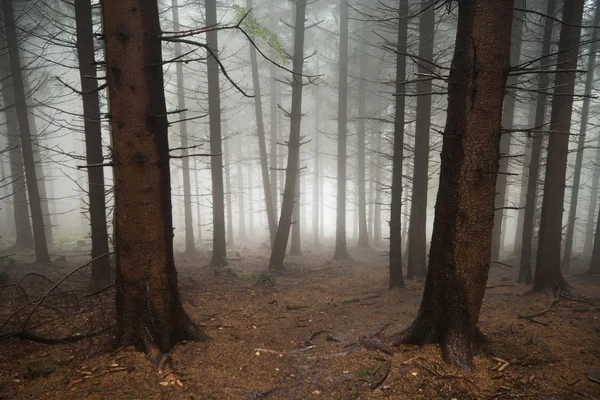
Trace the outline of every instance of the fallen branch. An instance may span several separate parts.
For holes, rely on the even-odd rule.
[[[17,338],[34,342],[45,344],[58,344],[73,343],[97,336],[102,334],[112,327],[107,327],[102,330],[81,335],[74,335],[66,337],[60,338],[55,338],[39,335],[28,331],[24,331],[8,332],[0,334],[0,341],[10,338]]]
[[[558,303],[560,299],[561,292],[562,291],[558,290],[557,295],[557,297],[552,300],[548,305],[548,306],[545,310],[538,312],[530,314],[523,315],[519,314],[517,318],[531,320],[534,318],[545,315],[547,313]]]
[[[371,384],[371,389],[374,390],[376,389],[383,384],[389,375],[391,368],[391,363],[386,361],[385,365],[385,369],[380,379],[379,379],[375,382]]]
[[[354,298],[342,301],[341,303],[344,304],[355,303],[370,299],[379,298],[380,296],[380,294],[374,294],[376,295],[372,295],[361,298]]]

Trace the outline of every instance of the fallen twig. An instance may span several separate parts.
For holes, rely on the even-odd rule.
[[[561,292],[562,291],[558,290],[557,295],[557,297],[552,300],[548,305],[548,306],[545,310],[538,312],[530,314],[521,315],[520,313],[517,318],[532,320],[537,317],[542,316],[549,312],[559,301],[560,299]]]
[[[389,375],[391,369],[391,365],[390,361],[385,363],[385,368],[384,372],[380,378],[375,382],[371,384],[371,389],[374,390],[376,389],[383,384]]]

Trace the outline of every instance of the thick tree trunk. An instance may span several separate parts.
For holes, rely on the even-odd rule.
[[[301,237],[301,230],[302,232],[301,223],[301,187],[300,183],[302,179],[300,172],[300,167],[298,163],[298,174],[296,179],[296,183],[295,194],[296,194],[294,206],[293,221],[291,236],[290,251],[290,255],[295,256],[302,256]]]
[[[231,161],[229,145],[230,138],[226,138],[224,141],[225,171],[225,177],[226,191],[225,191],[227,207],[227,244],[230,248],[234,247],[233,219],[233,213],[232,208],[233,206],[231,192],[232,194],[231,177]]]
[[[499,174],[497,181],[496,211],[494,215],[494,225],[492,243],[492,252],[491,256],[492,260],[499,260],[504,246],[505,233],[503,229],[505,212],[504,208],[508,194],[507,180],[509,169],[511,138],[512,133],[507,132],[502,135],[500,150],[501,154]],[[511,65],[514,66],[519,64],[522,43],[523,21],[523,11],[515,11],[515,18],[513,18],[511,48]],[[502,125],[504,129],[510,130],[513,128],[516,100],[516,96],[513,94],[505,97]],[[508,77],[507,85],[513,87],[517,85],[518,79],[517,75],[513,75]],[[515,8],[526,9],[526,0],[515,0]]]
[[[591,261],[590,266],[586,274],[600,274],[600,221],[597,221],[596,228],[594,244]],[[600,213],[599,216],[600,219]]]
[[[365,155],[366,137],[366,87],[367,63],[367,45],[363,42],[362,46],[360,64],[359,92],[358,116],[358,168],[357,172],[358,186],[358,236],[357,247],[361,248],[369,247],[369,240],[367,219],[366,182],[366,172],[367,174]]]
[[[392,169],[391,201],[389,227],[390,231],[389,272],[389,288],[404,287],[402,274],[402,186],[404,138],[405,111],[406,69],[406,60],[408,25],[408,10],[409,4],[408,0],[400,0],[398,9],[399,21],[397,41],[395,100],[394,141],[393,146]]]
[[[273,243],[277,228],[276,215],[276,210],[273,206],[273,198],[271,194],[271,186],[269,180],[269,172],[267,155],[264,123],[263,118],[261,89],[260,85],[256,50],[253,46],[249,46],[252,72],[253,86],[255,98],[254,99],[256,118],[260,160],[266,211],[267,215],[270,239],[270,243]],[[252,0],[246,0],[248,10],[252,10]],[[252,186],[252,181],[249,182]]]
[[[109,94],[111,100],[115,205],[117,224],[117,294],[116,298],[117,344],[122,345],[134,344],[152,354],[168,352],[176,342],[184,340],[206,340],[207,336],[193,323],[183,308],[178,290],[177,275],[173,257],[173,235],[168,134],[168,125],[164,95],[160,28],[157,3],[152,1],[136,1],[104,0],[103,5]]]
[[[9,157],[11,173],[10,177],[12,181],[11,185],[16,241],[16,246],[26,248],[34,248],[34,242],[28,205],[26,188],[23,165],[23,158],[20,145],[19,130],[15,105],[15,99],[11,81],[10,66],[8,55],[0,56],[0,82],[2,87],[1,92],[3,101],[6,124],[7,137],[9,148]],[[6,48],[7,46],[4,27],[0,27],[0,48]]]
[[[213,223],[213,244],[211,266],[216,267],[224,266],[226,262],[226,252],[224,202],[223,171],[223,166],[221,130],[221,109],[219,75],[219,67],[216,59],[209,53],[207,63],[210,134],[210,149],[212,154],[211,161],[212,189]],[[217,26],[217,9],[216,0],[205,0],[206,26]],[[207,39],[207,44],[215,55],[218,54],[218,47],[217,30],[209,30],[206,35]]]
[[[558,51],[554,95],[552,101],[552,109],[550,127],[551,134],[549,138],[546,173],[545,177],[540,230],[533,290],[537,292],[545,292],[559,289],[566,291],[569,287],[561,272],[561,250],[563,210],[566,180],[567,159],[569,147],[569,137],[576,73],[571,71],[577,68],[577,60],[580,37],[584,0],[573,0],[564,3],[561,32]],[[572,70],[567,72],[560,70]]]
[[[290,136],[288,142],[288,157],[285,184],[281,209],[281,214],[275,239],[272,249],[269,265],[269,270],[283,271],[285,254],[287,247],[296,197],[295,193],[297,185],[300,147],[300,133],[302,114],[302,79],[304,60],[304,47],[306,0],[297,0],[295,14],[294,45],[292,87],[292,103],[290,117]]]
[[[87,0],[75,1],[75,12],[77,32],[77,48],[83,105],[86,154],[86,161],[88,165],[99,165],[104,163],[102,145],[101,115],[98,91],[97,71],[95,63],[92,12],[91,2]],[[92,265],[90,288],[99,288],[108,285],[111,281],[111,267],[109,257],[99,257],[109,252],[103,167],[92,167],[87,169],[88,181],[89,210],[92,246],[91,257],[96,260]]]
[[[431,120],[431,102],[432,80],[426,79],[417,82],[417,100],[415,134],[413,183],[408,240],[408,250],[407,279],[424,278],[426,274],[427,259],[426,255],[427,247],[426,229],[427,221],[427,198],[429,174],[429,143]],[[425,75],[430,74],[432,70],[434,39],[434,23],[435,15],[434,8],[430,2],[424,0],[421,4],[421,11],[419,23],[419,55],[418,73]]]
[[[30,211],[32,219],[34,243],[37,262],[49,263],[51,261],[47,245],[39,188],[37,180],[31,133],[25,96],[24,79],[22,73],[18,42],[17,31],[14,17],[13,0],[2,0],[2,10],[5,26],[14,96],[16,103],[16,110],[19,129],[20,139],[26,178],[26,183],[28,194]]]
[[[472,357],[479,315],[489,270],[497,173],[500,156],[499,150],[501,133],[502,105],[509,66],[511,23],[513,15],[513,0],[482,1],[464,0],[459,4],[456,44],[450,74],[447,119],[441,156],[440,184],[437,198],[430,260],[422,302],[416,319],[408,329],[392,338],[397,343],[421,344],[439,342],[446,362],[466,370],[473,370]]]
[[[269,153],[271,170],[270,173],[270,180],[273,212],[274,216],[275,228],[277,228],[278,202],[279,197],[277,179],[277,169],[279,165],[278,160],[277,143],[278,139],[277,118],[277,82],[275,79],[275,65],[271,64],[270,67],[270,155]]]
[[[589,52],[585,90],[585,96],[581,116],[578,144],[571,196],[564,252],[562,267],[563,271],[568,271],[570,266],[570,261],[572,252],[573,240],[579,193],[581,182],[581,172],[583,160],[583,155],[586,142],[586,134],[589,114],[590,102],[590,97],[592,93],[598,43],[599,34],[598,29],[592,29],[592,37]],[[600,25],[600,0],[596,0],[594,26]]]
[[[533,239],[534,229],[536,217],[537,204],[538,182],[540,174],[541,162],[541,156],[543,148],[543,135],[538,132],[533,132],[531,156],[529,167],[522,239],[522,244],[518,282],[524,284],[529,284],[533,283],[532,269]],[[539,129],[544,125],[546,114],[548,83],[548,75],[546,72],[549,67],[549,57],[554,22],[551,18],[546,18],[543,35],[542,48],[540,63],[540,74],[538,74],[538,86],[534,128]],[[555,10],[556,0],[549,0],[545,14],[549,16],[553,16]]]
[[[177,61],[176,66],[176,78],[177,90],[178,108],[180,111],[178,119],[180,119],[179,126],[181,153],[183,188],[183,192],[185,235],[185,253],[187,257],[193,257],[196,253],[194,234],[194,223],[192,213],[192,201],[190,171],[190,165],[188,155],[188,138],[187,119],[185,95],[185,86],[183,68],[183,63]],[[172,0],[173,31],[178,32],[180,29],[178,0]],[[182,54],[181,44],[177,42],[174,45],[176,58],[180,58]]]
[[[593,250],[595,237],[594,235],[598,195],[598,191],[600,180],[600,168],[595,168],[593,173],[590,194],[590,199],[587,210],[586,233],[584,245],[584,254],[589,255],[593,254]],[[600,165],[600,137],[597,142],[595,162],[594,165]]]
[[[346,199],[347,195],[346,190],[347,178],[346,174],[347,164],[347,97],[348,75],[348,7],[347,0],[340,0],[340,35],[339,60],[338,103],[337,172],[337,195],[336,218],[336,240],[333,258],[335,260],[346,259],[350,257],[347,251],[346,224]]]

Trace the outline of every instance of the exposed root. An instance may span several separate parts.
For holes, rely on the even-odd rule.
[[[546,314],[550,311],[551,311],[554,306],[560,301],[560,297],[561,293],[560,288],[557,293],[557,297],[552,300],[548,305],[546,309],[542,311],[523,315],[519,314],[517,318],[531,320],[531,322],[534,318],[542,316]]]

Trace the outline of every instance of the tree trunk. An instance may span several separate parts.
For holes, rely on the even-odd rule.
[[[499,260],[504,246],[504,241],[505,233],[503,229],[504,216],[505,214],[504,209],[508,193],[507,180],[509,169],[509,159],[511,144],[511,137],[512,133],[507,132],[502,135],[500,149],[501,156],[499,173],[497,181],[496,209],[494,216],[494,225],[492,243],[492,252],[491,256],[492,260]],[[519,64],[522,43],[523,21],[523,11],[515,11],[515,17],[512,24],[511,57],[511,65],[515,66]],[[515,93],[505,97],[502,125],[504,129],[509,130],[513,128],[516,100]],[[507,85],[513,87],[517,85],[519,79],[515,74],[508,77]],[[526,9],[526,0],[515,0],[514,4],[515,8]]]
[[[219,68],[216,58],[209,54],[207,61],[208,95],[209,103],[210,141],[211,158],[212,192],[213,218],[213,244],[211,266],[216,267],[224,266],[226,262],[226,252],[223,179],[223,166],[221,130],[221,109],[219,75]],[[217,7],[216,0],[205,0],[206,26],[217,26]],[[217,30],[209,30],[206,34],[207,44],[214,54],[218,54],[218,45]]]
[[[106,47],[108,88],[111,101],[113,148],[115,207],[118,228],[116,240],[117,245],[116,310],[117,328],[116,337],[118,345],[135,345],[152,355],[168,352],[176,342],[184,340],[204,340],[208,338],[192,321],[183,308],[178,290],[177,275],[173,257],[173,235],[168,134],[168,125],[164,95],[160,28],[157,3],[153,1],[135,1],[103,0],[104,31]],[[164,357],[159,358],[161,368]]]
[[[84,118],[84,125],[86,152],[86,161],[88,165],[100,165],[104,163],[102,144],[101,115],[98,91],[97,71],[95,61],[93,31],[92,8],[89,0],[75,1],[75,11],[77,34],[77,55],[78,55]],[[92,248],[91,257],[96,260],[92,265],[90,288],[92,289],[107,286],[111,281],[111,267],[109,257],[99,257],[109,252],[104,179],[104,172],[103,167],[87,167],[88,179],[89,213],[90,219]]]
[[[179,114],[178,113],[181,152],[183,187],[184,219],[185,229],[185,253],[187,257],[192,257],[196,254],[194,234],[194,223],[192,213],[192,201],[190,171],[190,165],[188,155],[188,138],[187,119],[185,95],[185,86],[183,68],[183,63],[176,61],[176,74],[177,94]],[[179,11],[178,0],[172,0],[173,30],[178,33],[180,29],[179,18]],[[175,54],[175,58],[181,58],[182,52],[180,43],[174,42]]]
[[[415,134],[413,183],[408,240],[408,250],[407,279],[424,278],[426,274],[427,256],[426,258],[427,244],[426,230],[427,222],[427,200],[429,173],[429,157],[431,114],[431,102],[432,80],[426,79],[417,81],[417,100]],[[431,73],[432,69],[434,38],[434,23],[435,16],[434,7],[427,1],[422,1],[421,6],[421,11],[419,23],[419,56],[418,73],[425,75]]]
[[[285,184],[281,209],[281,214],[275,239],[272,249],[269,265],[269,270],[283,271],[285,254],[291,226],[295,200],[296,182],[298,178],[299,153],[300,147],[300,133],[302,114],[302,79],[304,60],[304,44],[305,28],[306,0],[297,0],[295,14],[294,45],[292,87],[292,104],[290,116],[290,136],[288,142],[288,155]]]
[[[536,132],[532,132],[532,147],[528,178],[523,230],[522,239],[522,246],[518,282],[524,284],[529,284],[533,283],[532,269],[533,239],[534,229],[536,218],[537,202],[538,182],[540,174],[541,162],[541,158],[543,147],[543,134]],[[540,74],[538,74],[538,81],[535,118],[534,128],[539,129],[545,124],[546,115],[547,95],[549,79],[546,72],[549,68],[550,61],[548,57],[550,53],[552,35],[554,22],[551,18],[546,18],[543,35],[541,56],[540,63]],[[546,15],[553,16],[555,10],[556,0],[549,0],[547,4]]]
[[[20,145],[19,134],[19,129],[15,105],[15,96],[11,84],[10,63],[7,54],[0,57],[0,82],[2,86],[1,93],[3,101],[8,145],[10,147],[9,154],[10,167],[11,171],[10,178],[12,182],[11,186],[16,240],[15,246],[25,248],[33,248],[34,244],[27,198],[27,191],[24,177],[23,158]],[[0,27],[0,48],[6,48],[7,46],[4,27]]]
[[[513,0],[484,1],[464,0],[459,3],[456,43],[449,80],[447,117],[441,156],[440,184],[437,198],[429,264],[423,297],[418,315],[410,327],[392,338],[395,343],[421,344],[440,343],[445,361],[465,370],[473,370],[473,348],[476,336],[477,324],[486,284],[490,260],[497,172],[499,168],[502,108],[506,79],[509,69],[511,23],[513,15]]]
[[[227,190],[226,191],[227,213],[227,244],[230,248],[234,247],[233,230],[233,217],[232,206],[233,208],[231,193],[232,193],[231,178],[231,160],[229,148],[229,142],[231,138],[227,138],[224,140],[225,170],[225,182]]]
[[[243,171],[244,169],[243,162],[242,145],[241,138],[238,137],[236,145],[237,151],[237,188],[238,210],[238,237],[241,243],[247,241],[246,226],[246,218],[244,195],[245,190],[244,187]]]
[[[197,232],[196,239],[199,246],[202,246],[202,228],[201,207],[200,203],[201,195],[199,181],[200,166],[197,157],[194,161],[194,165],[195,171],[194,176],[196,192],[195,194],[196,200],[195,199],[197,211]]]
[[[593,254],[594,240],[595,240],[594,231],[594,224],[596,220],[596,211],[597,207],[598,191],[600,180],[600,168],[595,168],[593,173],[590,194],[590,199],[587,211],[586,233],[584,245],[584,254],[589,255]],[[595,166],[600,165],[600,137],[597,142],[596,149]]]
[[[382,131],[376,132],[375,145],[376,148],[374,157],[375,161],[374,163],[375,175],[375,193],[374,216],[374,238],[373,242],[375,247],[380,247],[384,244],[382,243],[381,220],[381,167],[382,137]]]
[[[537,292],[545,292],[559,289],[566,291],[569,287],[561,272],[561,248],[563,212],[571,115],[576,74],[575,72],[561,72],[561,70],[573,70],[577,68],[577,60],[580,37],[584,0],[573,0],[564,4],[556,73],[550,128],[551,133],[549,139],[541,216],[541,221],[533,290]]]
[[[275,226],[277,229],[278,201],[279,197],[277,179],[277,169],[279,165],[277,147],[278,136],[277,121],[277,82],[275,79],[275,67],[272,63],[270,66],[270,156],[270,164],[271,168],[270,175],[271,192]]]
[[[367,64],[367,45],[363,42],[361,49],[360,68],[358,108],[358,171],[357,169],[358,181],[358,236],[357,247],[362,248],[369,247],[369,239],[367,219],[366,182],[366,173],[367,173],[365,156],[366,138],[366,86]]]
[[[320,150],[320,107],[321,105],[320,90],[317,84],[314,88],[315,100],[315,127],[314,140],[315,138],[314,159],[313,186],[313,242],[314,246],[320,246],[320,225],[319,221],[320,215],[320,181]],[[317,65],[316,73],[318,73],[319,69]]]
[[[405,92],[406,60],[408,25],[408,0],[400,0],[398,9],[399,21],[397,41],[395,100],[394,141],[393,145],[391,197],[390,218],[389,222],[390,232],[389,271],[389,288],[404,287],[402,274],[402,177],[403,163],[405,111]]]
[[[248,232],[251,238],[255,237],[254,236],[254,209],[253,186],[253,176],[252,174],[253,168],[252,164],[247,166],[248,174],[248,182],[249,184],[247,188],[248,196]]]
[[[252,72],[253,86],[255,98],[254,99],[256,118],[259,149],[260,160],[266,211],[268,222],[270,239],[270,243],[273,243],[277,228],[276,215],[276,211],[273,205],[273,198],[271,194],[271,188],[269,180],[269,172],[267,155],[264,123],[263,118],[261,89],[260,85],[256,50],[253,46],[249,46]],[[252,0],[246,0],[248,10],[252,10]],[[249,182],[252,186],[252,181]]]
[[[350,256],[347,251],[346,228],[346,194],[347,144],[347,104],[348,70],[348,7],[347,0],[340,0],[340,38],[339,57],[338,104],[337,171],[337,195],[336,218],[336,240],[333,258],[335,260],[348,259]]]
[[[580,124],[580,134],[578,140],[578,147],[576,157],[575,169],[573,179],[573,185],[571,191],[571,198],[568,219],[567,229],[562,267],[563,271],[569,271],[572,250],[579,193],[584,150],[586,142],[586,132],[589,115],[590,101],[590,97],[592,93],[594,76],[599,34],[598,29],[591,29],[593,30],[589,53],[585,90],[586,97],[584,98]],[[596,0],[594,26],[600,25],[600,0]]]
[[[295,194],[296,194],[294,206],[293,220],[291,240],[290,249],[290,255],[295,256],[302,256],[301,241],[301,211],[300,207],[301,197],[300,181],[302,180],[300,173],[300,167],[299,162],[297,168],[298,174],[296,180]]]
[[[16,103],[16,110],[19,129],[20,139],[26,178],[26,184],[28,193],[30,212],[32,217],[33,233],[36,258],[36,262],[50,263],[51,261],[47,246],[43,214],[41,204],[39,188],[37,180],[30,127],[28,117],[27,105],[25,99],[24,79],[22,73],[16,26],[14,18],[13,0],[2,0],[2,10],[5,26],[14,96]]]

